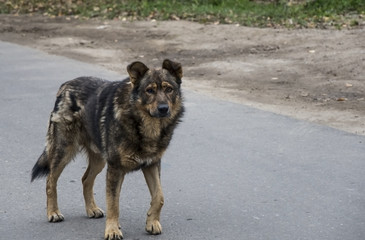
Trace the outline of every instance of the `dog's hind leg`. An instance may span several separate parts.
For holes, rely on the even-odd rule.
[[[71,144],[70,145],[58,146],[54,150],[50,151],[48,156],[51,163],[49,175],[47,177],[46,189],[47,199],[47,214],[49,222],[59,222],[64,220],[64,218],[60,211],[59,212],[57,197],[57,183],[58,179],[65,167],[72,159],[75,155],[77,151],[76,147]]]
[[[64,122],[54,122],[51,118],[47,135],[47,141],[45,153],[46,154],[49,168],[49,173],[47,177],[46,187],[47,201],[47,214],[49,222],[59,222],[64,220],[64,218],[60,211],[59,211],[57,199],[57,182],[59,177],[66,166],[75,156],[77,152],[79,147],[78,142],[78,134],[74,124],[67,124]]]
[[[161,234],[162,228],[160,222],[160,214],[162,207],[164,203],[164,198],[160,182],[160,163],[159,163],[152,166],[142,169],[143,173],[151,195],[151,206],[147,214],[146,227],[146,231],[151,234],[155,235],[157,234]]]
[[[104,214],[103,210],[99,208],[96,204],[94,199],[93,188],[94,182],[97,175],[101,172],[104,167],[106,162],[104,161],[100,155],[96,153],[89,149],[87,150],[86,150],[88,157],[89,162],[88,167],[86,171],[82,178],[83,188],[83,193],[85,201],[86,212],[88,217],[93,218],[99,218],[104,216]]]

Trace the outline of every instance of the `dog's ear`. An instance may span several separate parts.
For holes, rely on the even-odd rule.
[[[136,61],[127,66],[127,70],[129,74],[131,83],[135,86],[139,84],[139,82],[144,75],[149,70],[147,66],[141,62],[137,61]]]
[[[181,78],[183,77],[182,68],[181,64],[176,62],[174,62],[168,59],[166,59],[163,61],[162,68],[168,70],[170,74],[174,76],[176,78],[176,82],[179,84],[181,84]]]

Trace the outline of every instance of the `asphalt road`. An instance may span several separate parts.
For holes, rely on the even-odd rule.
[[[171,145],[163,159],[162,170],[162,181],[166,203],[162,212],[163,235],[149,236],[144,232],[145,216],[149,206],[149,194],[142,173],[138,172],[127,175],[122,189],[121,206],[121,223],[125,239],[217,239],[284,240],[304,239],[313,240],[365,240],[365,138],[340,131],[239,105],[210,98],[185,90],[187,112],[183,122],[176,131]],[[82,155],[66,168],[59,181],[59,206],[65,217],[65,222],[53,224],[46,222],[45,179],[30,183],[30,171],[44,147],[48,117],[54,103],[56,91],[62,82],[79,76],[92,75],[114,80],[121,79],[125,76],[95,66],[56,56],[50,55],[25,47],[0,41],[0,239],[103,239],[105,219],[87,219],[85,212],[82,194],[81,179],[87,165]],[[105,169],[96,180],[95,197],[101,208],[105,209]],[[125,73],[125,66],[121,66],[121,72]]]

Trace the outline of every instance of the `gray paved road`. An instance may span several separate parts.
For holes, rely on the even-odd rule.
[[[163,160],[162,180],[166,201],[162,214],[163,235],[151,237],[144,232],[145,215],[149,204],[149,195],[141,172],[128,175],[122,189],[121,208],[121,221],[125,239],[218,239],[283,240],[303,239],[314,240],[365,240],[365,138],[239,105],[208,98],[185,90],[187,112],[183,122],[177,130],[172,143]],[[16,45],[0,42],[0,229],[0,239],[103,239],[105,219],[88,219],[85,214],[81,188],[81,178],[86,165],[85,160],[79,157],[66,168],[59,182],[59,204],[66,219],[63,223],[51,224],[47,222],[45,211],[45,179],[30,184],[30,170],[43,149],[49,112],[53,106],[56,91],[62,82],[83,75],[93,75],[115,80],[124,77],[98,67],[51,55]],[[105,171],[96,179],[95,196],[100,206],[105,209]]]

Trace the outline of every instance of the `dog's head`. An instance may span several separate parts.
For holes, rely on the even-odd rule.
[[[167,59],[163,61],[162,69],[149,69],[146,65],[141,62],[132,62],[127,68],[132,86],[133,90],[132,95],[137,107],[141,110],[147,113],[152,117],[157,118],[162,118],[174,116],[181,110],[181,95],[180,88],[182,76],[182,69],[181,64]]]

